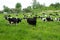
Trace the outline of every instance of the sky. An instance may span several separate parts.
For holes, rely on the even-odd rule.
[[[3,10],[3,5],[4,5],[10,8],[15,8],[16,3],[18,2],[22,4],[22,8],[26,8],[27,6],[31,6],[32,4],[32,0],[0,0],[0,10]],[[47,7],[48,6],[52,3],[56,3],[59,2],[60,4],[60,0],[37,0],[38,3],[39,1],[39,3],[44,5],[44,3]]]

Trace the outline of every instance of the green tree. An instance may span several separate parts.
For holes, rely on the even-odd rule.
[[[54,7],[55,10],[59,10],[60,8],[60,3],[54,3],[56,4],[51,4],[50,7],[53,7]],[[53,8],[52,8],[52,9],[53,9]]]
[[[18,14],[21,10],[21,3],[16,3],[15,9],[16,7],[16,11]]]
[[[23,9],[24,12],[29,13],[27,12],[32,12],[32,10],[31,6],[27,6],[29,7]]]
[[[43,10],[47,10],[45,5],[41,5],[40,3],[35,0],[33,0],[33,5],[32,5],[34,13],[35,13],[39,12]]]
[[[7,12],[9,13],[10,12],[10,8],[8,8],[8,7],[4,5],[3,8],[5,9],[2,11]]]
[[[34,10],[36,7],[36,5],[37,1],[35,0],[33,0],[33,5],[32,6]]]

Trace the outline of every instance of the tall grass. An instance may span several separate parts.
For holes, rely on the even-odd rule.
[[[37,25],[35,26],[30,25],[25,21],[27,20],[21,20],[23,21],[16,25],[14,24],[8,24],[8,23],[4,18],[3,16],[5,15],[1,14],[0,15],[0,40],[60,40],[60,22],[44,22],[39,19],[37,19]],[[20,14],[19,17],[21,16],[22,17]]]

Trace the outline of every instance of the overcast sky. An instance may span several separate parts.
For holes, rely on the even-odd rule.
[[[14,8],[16,3],[18,2],[22,4],[22,8],[24,8],[30,5],[32,5],[32,0],[0,0],[0,10],[4,9],[3,8],[3,5],[5,5],[9,7],[10,8]],[[60,0],[38,0],[37,1],[41,3],[39,4],[46,4],[44,5],[48,6],[52,3],[54,3],[59,2],[60,4]]]

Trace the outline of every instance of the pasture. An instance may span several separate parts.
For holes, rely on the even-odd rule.
[[[38,18],[37,21],[36,26],[30,25],[28,24],[26,20],[23,19],[22,22],[21,22],[18,24],[17,25],[13,24],[8,24],[8,21],[4,19],[4,14],[0,14],[0,40],[60,40],[60,22],[52,21],[54,22],[45,22]],[[22,18],[24,16],[21,14],[19,14],[18,17]],[[13,16],[14,16],[14,14],[10,14]],[[53,17],[55,17],[54,15]],[[39,15],[39,14],[38,13],[38,15]],[[47,15],[48,15],[48,14],[47,13]]]

